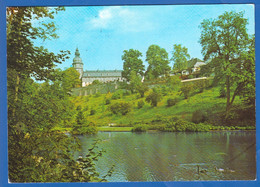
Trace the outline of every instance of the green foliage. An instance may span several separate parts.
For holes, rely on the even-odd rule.
[[[215,81],[222,83],[226,88],[226,113],[228,114],[236,96],[244,92],[248,86],[254,88],[255,81],[255,75],[254,71],[255,63],[255,54],[254,37],[250,37],[247,32],[247,28],[248,20],[244,17],[244,13],[242,12],[237,13],[233,11],[229,12],[226,12],[218,17],[217,19],[207,19],[202,22],[200,26],[201,30],[200,44],[202,45],[202,51],[205,60],[211,59],[212,66],[214,69],[215,78],[214,76]]]
[[[129,77],[130,82],[129,86],[128,86],[132,93],[135,93],[137,90],[137,88],[142,86],[141,79],[142,78],[138,75],[137,75],[135,71],[131,71],[130,74],[130,79]]]
[[[174,48],[172,54],[173,56],[171,60],[174,61],[174,64],[173,68],[175,72],[179,72],[188,68],[188,62],[187,64],[189,57],[190,59],[190,55],[188,53],[188,49],[186,47],[182,47],[181,44],[174,44]]]
[[[123,51],[122,60],[124,61],[123,68],[122,76],[128,81],[132,80],[131,79],[131,72],[133,72],[134,71],[136,75],[143,76],[144,72],[144,66],[142,60],[139,58],[142,57],[142,53],[137,50],[131,49],[127,50],[125,50]]]
[[[197,89],[199,93],[202,93],[207,86],[207,85],[206,81],[208,80],[197,80],[194,84],[194,86],[193,87]]]
[[[86,121],[80,107],[76,110],[68,94],[69,89],[77,83],[75,71],[71,69],[66,70],[62,72],[54,69],[56,63],[60,63],[66,59],[66,51],[56,55],[41,47],[37,47],[33,45],[33,39],[44,39],[57,38],[55,25],[48,18],[53,19],[54,13],[64,8],[32,7],[10,7],[6,9],[8,13],[7,20],[7,50],[8,82],[8,167],[9,181],[14,182],[81,182],[100,181],[103,179],[97,179],[98,175],[93,176],[93,173],[85,172],[85,169],[95,171],[94,165],[89,165],[83,164],[84,170],[74,158],[74,152],[80,148],[76,138],[56,130],[64,127],[73,125],[87,127]],[[97,159],[97,155],[93,152],[92,156],[87,155],[84,159]],[[64,73],[72,77],[70,81],[63,77]],[[45,80],[45,83],[36,83],[34,80]],[[33,27],[33,25],[38,25],[39,27]],[[31,23],[36,21],[36,24]]]
[[[95,109],[91,109],[90,111],[90,115],[95,115],[96,114],[96,110]]]
[[[113,100],[121,99],[124,93],[124,91],[120,89],[115,92],[113,94],[111,98]]]
[[[196,123],[196,124],[205,122],[207,119],[207,115],[204,111],[198,110],[196,112],[195,110],[192,114],[192,119],[190,120],[194,123]]]
[[[194,89],[192,84],[186,83],[188,84],[183,84],[181,88],[181,91],[184,96],[185,99],[188,99],[190,97],[191,93],[193,90]]]
[[[154,89],[153,90],[146,98],[146,102],[151,103],[152,106],[155,107],[156,107],[158,102],[162,99],[162,95],[161,94],[158,90]]]
[[[160,75],[164,75],[168,74],[170,70],[168,58],[168,54],[164,48],[161,48],[157,45],[150,45],[146,53],[146,61],[147,61],[149,65],[145,74],[147,79],[150,80],[154,78],[158,78]]]
[[[106,100],[105,98],[105,105],[107,105],[111,104],[111,100],[107,98]]]
[[[137,124],[139,125],[134,125],[133,129],[132,127],[132,132],[146,132],[148,130],[148,126],[143,124]]]
[[[130,103],[128,102],[117,102],[110,105],[110,111],[114,114],[120,114],[125,115],[131,111],[132,109],[132,107]]]
[[[92,83],[92,85],[98,85],[103,84],[98,80],[94,80]]]
[[[141,109],[144,105],[145,104],[143,100],[139,100],[141,101],[138,101],[137,106],[138,109]]]
[[[167,78],[166,82],[168,87],[175,91],[178,91],[181,85],[181,78],[180,80],[179,76],[175,75],[176,76],[171,76]]]
[[[176,105],[178,101],[178,99],[176,96],[175,98],[171,98],[167,99],[167,106],[170,107]]]
[[[219,93],[219,97],[221,98],[225,98],[227,96],[226,89],[224,86],[221,86]]]
[[[99,150],[97,150],[99,141],[96,141],[92,146],[92,147],[88,149],[88,152],[85,157],[82,157],[80,156],[75,163],[76,166],[73,165],[71,165],[75,167],[75,169],[73,173],[73,181],[78,182],[89,182],[87,181],[96,182],[103,182],[107,181],[106,178],[107,177],[112,175],[114,167],[114,165],[110,168],[105,176],[101,177],[100,177],[98,171],[97,173],[95,166],[95,162],[100,158],[98,157],[102,157],[105,152],[103,149]]]
[[[76,124],[74,124],[74,125],[71,132],[73,134],[96,134],[97,132],[97,128],[95,124],[88,121],[84,115],[84,114],[82,110],[78,110],[78,113],[76,117]],[[91,113],[93,109],[89,112]],[[92,115],[94,115],[93,113]]]
[[[65,70],[62,73],[62,78],[61,83],[63,88],[66,92],[70,92],[72,88],[79,87],[81,86],[81,80],[79,78],[80,75],[78,71],[74,68],[69,68]]]

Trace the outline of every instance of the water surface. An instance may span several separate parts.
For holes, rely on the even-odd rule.
[[[142,181],[183,181],[206,180],[255,180],[256,176],[256,160],[255,131],[225,131],[223,132],[178,133],[168,133],[164,132],[144,133],[118,132],[100,132],[96,135],[89,135],[79,136],[82,144],[82,150],[76,155],[85,155],[95,139],[102,139],[98,147],[105,149],[106,153],[99,160],[96,164],[97,169],[101,176],[105,175],[114,163],[115,167],[114,174],[106,179],[111,182]]]

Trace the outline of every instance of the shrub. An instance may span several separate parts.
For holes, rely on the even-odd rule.
[[[141,98],[143,98],[146,91],[150,90],[149,89],[147,85],[142,84],[140,85],[136,88],[136,90],[140,95]]]
[[[146,132],[148,130],[148,126],[147,125],[139,124],[137,125],[136,125],[132,128],[132,132]]]
[[[131,111],[131,107],[130,103],[125,102],[121,102],[120,104],[120,108],[119,109],[121,114],[124,115],[125,115]]]
[[[181,86],[181,91],[185,98],[186,99],[189,97],[193,89],[193,85],[191,84],[183,84],[182,88]]]
[[[196,125],[197,130],[195,131],[200,132],[206,132],[210,131],[212,126],[202,123],[198,123],[200,124],[196,124]]]
[[[182,132],[186,131],[188,124],[188,122],[183,120],[178,120],[175,124],[176,131],[181,132]]]
[[[192,120],[190,120],[194,123],[198,123],[205,122],[207,120],[207,116],[205,112],[200,110],[196,110],[196,111],[192,113]]]
[[[179,76],[175,75],[176,76],[172,76],[168,77],[167,81],[166,81],[168,86],[172,89],[175,90],[179,90],[181,83],[181,78],[180,80]]]
[[[111,104],[111,100],[107,98],[105,100],[105,105],[107,105]]]
[[[145,104],[143,100],[139,100],[141,101],[138,101],[137,106],[138,109],[142,108],[144,105]]]
[[[96,134],[98,131],[96,126],[84,126],[86,127],[82,127],[78,129],[78,133],[76,134]]]
[[[122,113],[120,114],[125,115],[131,111],[131,104],[127,102],[116,102],[118,103],[111,104],[110,107],[110,111],[114,114]]]
[[[179,100],[175,97],[176,98],[169,98],[167,101],[167,106],[170,107],[176,105],[178,101]]]
[[[98,85],[103,83],[98,80],[94,80],[92,83],[92,85]]]
[[[101,96],[101,93],[100,92],[96,92],[95,96],[93,97],[97,97],[96,98]]]
[[[90,115],[95,115],[96,114],[96,110],[95,109],[91,109],[90,111]]]
[[[124,93],[124,91],[122,90],[118,90],[115,92],[114,93],[111,98],[112,99],[114,100],[122,98],[122,97]]]
[[[206,86],[205,81],[206,80],[197,80],[195,84],[195,86],[199,91],[199,93],[202,93],[204,90]]]
[[[160,101],[162,97],[160,93],[158,92],[159,91],[154,89],[153,92],[151,92],[146,98],[146,100],[149,104],[150,102],[152,106],[155,107],[156,107],[158,102]]]

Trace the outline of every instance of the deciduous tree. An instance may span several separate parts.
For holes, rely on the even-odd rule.
[[[185,47],[183,46],[182,48],[181,44],[174,44],[173,50],[172,53],[173,57],[171,59],[174,63],[173,69],[175,72],[179,72],[188,68],[188,60],[190,57],[190,55],[188,53],[188,49]]]
[[[137,50],[131,49],[128,50],[124,50],[123,52],[122,59],[124,61],[123,68],[122,76],[128,81],[130,81],[130,76],[132,71],[134,71],[137,75],[142,76],[144,75],[144,68],[143,61],[139,58],[142,57],[142,53]]]
[[[146,61],[147,61],[149,65],[146,72],[146,77],[149,79],[157,78],[161,75],[165,75],[169,73],[170,69],[168,57],[168,54],[165,49],[160,47],[157,45],[150,45],[146,53]]]
[[[226,113],[228,114],[235,98],[240,93],[250,84],[254,84],[254,79],[255,75],[253,70],[255,61],[254,60],[254,40],[250,38],[247,32],[247,28],[248,20],[244,16],[243,12],[237,13],[232,11],[230,12],[226,12],[218,17],[217,19],[207,19],[202,22],[200,26],[201,30],[200,43],[202,46],[202,52],[204,56],[204,60],[211,59],[214,67],[215,79],[220,83],[224,85],[226,89]]]

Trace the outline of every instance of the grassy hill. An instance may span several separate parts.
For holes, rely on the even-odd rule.
[[[226,120],[224,117],[226,98],[219,98],[219,87],[206,88],[202,93],[194,91],[192,95],[188,99],[184,99],[184,96],[179,92],[171,91],[164,95],[156,107],[153,107],[144,100],[151,91],[150,89],[146,94],[144,98],[140,98],[139,94],[121,94],[120,99],[112,99],[115,93],[88,95],[90,96],[80,96],[71,98],[73,102],[77,106],[81,106],[88,121],[94,122],[97,126],[107,126],[110,124],[121,127],[126,126],[130,127],[136,124],[150,123],[156,121],[161,121],[175,117],[181,119],[188,121],[192,121],[192,115],[197,111],[204,114],[206,122],[207,123],[215,125],[242,126],[255,126],[254,110],[253,106],[244,105],[241,99],[237,97],[234,102],[233,109],[230,113],[230,115]],[[131,107],[131,111],[125,115],[119,114],[113,114],[109,107],[115,103],[124,102],[130,103]],[[177,104],[171,107],[167,106],[167,100],[170,98],[178,98]],[[138,104],[142,100],[144,104],[143,108],[138,108]],[[111,103],[106,103],[108,99]]]

